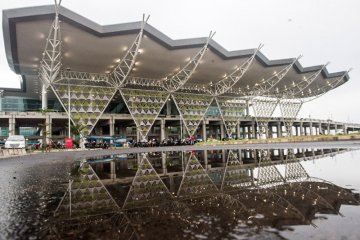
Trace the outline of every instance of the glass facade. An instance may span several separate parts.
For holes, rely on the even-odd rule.
[[[42,107],[42,105],[41,100],[37,99],[24,98],[18,97],[2,97],[4,98],[0,98],[0,111],[7,112],[13,111],[20,112],[35,111],[39,111]],[[55,111],[59,112],[63,112],[64,111],[59,101],[57,100],[48,100],[48,109],[52,109]]]

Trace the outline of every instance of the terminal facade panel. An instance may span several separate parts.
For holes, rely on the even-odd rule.
[[[137,140],[194,137],[206,140],[210,138],[220,139],[227,138],[264,138],[294,135],[311,135],[359,129],[357,125],[309,119],[297,119],[297,115],[303,104],[310,101],[343,84],[349,80],[348,71],[333,73],[327,71],[326,64],[304,68],[298,61],[300,57],[287,59],[269,60],[261,52],[262,45],[254,49],[228,51],[215,41],[213,31],[207,37],[178,40],[173,40],[149,24],[149,17],[145,16],[138,22],[105,26],[99,25],[57,4],[56,5],[4,10],[3,15],[4,38],[7,57],[10,68],[22,78],[22,89],[2,89],[0,102],[1,116],[0,120],[1,136],[22,134],[35,139],[46,130],[48,139],[62,138],[67,135],[65,127],[69,117],[73,124],[83,125],[82,135],[126,136]],[[273,118],[273,111],[280,107],[281,117]],[[39,123],[47,127],[39,129]]]

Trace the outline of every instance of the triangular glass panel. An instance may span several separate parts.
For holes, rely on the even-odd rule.
[[[55,83],[51,85],[53,89],[58,97],[60,102],[64,105],[65,109],[64,109],[68,114],[69,102],[69,90],[70,92],[70,116],[73,121],[77,124],[85,126],[84,130],[82,132],[83,136],[84,135],[90,134],[99,119],[104,111],[106,107],[109,103],[111,99],[107,100],[100,100],[101,103],[99,105],[99,94],[104,94],[103,92],[106,91],[109,95],[113,96],[117,90],[108,83],[104,81],[97,82],[89,80],[87,81],[79,81],[73,80],[69,85],[67,80],[63,80]],[[74,115],[76,115],[79,113],[83,113],[86,111],[88,112],[91,120],[89,121],[87,118],[83,118],[84,114],[80,114],[81,118],[74,119]],[[102,91],[97,90],[102,89]]]
[[[239,160],[238,156],[231,150],[229,150],[228,157],[226,164],[222,182],[221,189],[222,191],[227,192],[239,189],[240,188],[244,188],[252,186],[252,178],[244,167],[243,162]]]
[[[275,164],[272,163],[269,154],[270,156],[270,150],[264,149],[260,149],[260,156],[258,174],[258,180],[257,184],[260,186],[272,187],[284,183],[284,179],[277,168],[276,168]]]
[[[121,89],[120,92],[128,109],[132,116],[135,123],[141,134],[143,139],[145,139],[159,114],[169,97],[169,93],[161,91],[156,91],[133,89]],[[146,101],[142,101],[142,99],[149,99]]]
[[[81,162],[78,168],[74,169],[69,187],[55,212],[55,216],[60,219],[65,219],[85,217],[102,214],[113,213],[120,210],[120,209],[95,172],[89,164],[85,162]]]
[[[127,196],[123,205],[123,209],[129,209],[141,207],[152,206],[158,205],[168,200],[173,199],[169,191],[164,183],[156,172],[152,165],[147,158],[147,154],[143,154],[141,161],[138,168]]]
[[[239,98],[227,97],[221,97],[219,96],[215,98],[222,117],[228,136],[231,138],[232,134],[236,133],[236,128],[238,124],[239,120],[239,118],[245,116],[244,111],[246,107],[247,104],[245,100]]]
[[[201,121],[204,117],[207,111],[213,100],[213,96],[209,95],[189,94],[185,93],[173,93],[172,95],[175,103],[179,112],[181,116],[186,129],[189,135],[192,136],[194,135]]]
[[[177,195],[180,197],[194,197],[205,196],[213,194],[219,191],[209,176],[196,157],[192,152],[189,157],[185,171],[184,170],[183,176]]]

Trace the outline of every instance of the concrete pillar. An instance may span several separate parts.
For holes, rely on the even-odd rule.
[[[253,121],[251,126],[252,130],[252,138],[257,138],[256,129],[255,128],[255,124]]]
[[[136,141],[138,142],[142,140],[141,137],[141,135],[139,129],[136,129]]]
[[[109,130],[110,136],[114,136],[115,134],[115,121],[113,117],[110,117],[109,122]]]
[[[247,131],[248,139],[252,138],[251,137],[251,131],[252,131],[250,126],[247,126]]]
[[[313,133],[313,126],[312,122],[308,123],[310,124],[310,134],[312,137]]]
[[[242,138],[245,139],[246,137],[246,127],[245,126],[241,127],[242,129]]]
[[[303,122],[300,122],[300,136],[304,136],[304,131]]]
[[[277,138],[283,137],[282,136],[281,122],[278,122],[277,125]]]
[[[337,124],[335,124],[334,129],[336,135],[337,133]]]
[[[161,119],[160,122],[160,139],[161,141],[165,139],[166,138],[165,133],[165,119]]]
[[[226,161],[226,150],[224,149],[220,151],[222,151],[222,161],[225,167]]]
[[[327,130],[327,135],[330,135],[330,123],[328,121]]]
[[[347,134],[347,128],[345,123],[343,126],[343,130],[344,134]]]
[[[169,175],[169,179],[170,189],[169,189],[171,193],[175,193],[175,190],[174,177],[173,175]]]
[[[224,124],[221,122],[220,127],[221,141],[224,137],[225,138]]]
[[[14,135],[15,135],[15,121],[16,121],[14,116],[12,113],[9,117],[9,136]]]
[[[116,178],[116,164],[115,160],[112,160],[110,163],[110,179],[115,180]]]
[[[249,105],[249,101],[246,101],[246,107],[245,112],[246,116],[250,116]]]
[[[51,115],[46,115],[45,122],[45,127],[46,137],[45,135],[46,143],[49,144],[50,144],[52,136],[52,119]]]
[[[205,143],[207,141],[206,126],[206,120],[203,120],[202,123],[202,138]]]
[[[166,107],[167,110],[166,113],[167,115],[171,115],[171,101],[167,101],[166,105],[167,109]]]
[[[296,136],[299,136],[299,127],[297,126],[295,126],[295,132]]]
[[[279,156],[281,161],[285,160],[284,159],[284,149],[280,149],[278,150],[279,152]]]
[[[42,86],[42,99],[41,97],[42,103],[42,109],[47,109],[48,107],[48,103],[47,105],[48,100],[47,93],[47,89],[44,83]]]
[[[162,173],[166,175],[167,173],[166,158],[166,152],[162,152],[161,156],[162,154]]]
[[[204,150],[203,152],[204,156],[204,160],[205,168],[206,170],[210,170],[211,169],[211,165],[208,164],[208,155],[207,150]]]
[[[236,126],[236,129],[237,139],[241,139],[240,124],[240,120]]]

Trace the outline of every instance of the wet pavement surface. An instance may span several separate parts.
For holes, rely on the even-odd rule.
[[[0,160],[0,239],[141,239],[322,239],[359,239],[360,209],[359,204],[360,180],[355,169],[360,169],[360,152],[343,149],[299,149],[288,150],[266,150],[242,149],[198,151],[110,155],[97,157],[90,152],[70,152],[54,154],[42,154]]]

